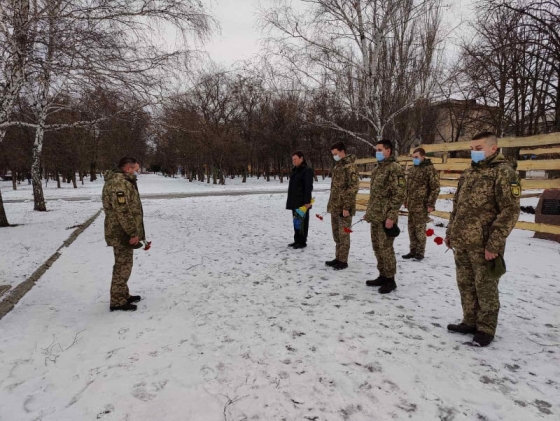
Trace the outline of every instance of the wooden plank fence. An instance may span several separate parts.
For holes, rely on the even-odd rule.
[[[471,160],[466,158],[448,158],[448,152],[470,150],[470,141],[451,143],[420,145],[427,153],[443,153],[442,157],[429,157],[440,174],[440,187],[457,187],[461,172],[470,166]],[[536,156],[548,154],[560,154],[560,147],[553,147],[560,144],[560,132],[521,138],[500,138],[497,145],[501,148],[521,147],[520,156]],[[547,159],[541,160],[531,159],[527,160],[519,160],[517,164],[517,171],[560,171],[560,159]],[[523,191],[531,190],[560,189],[560,179],[521,179],[521,186]],[[519,221],[514,228],[553,234],[560,234],[560,227],[551,225]],[[357,210],[365,210],[369,200],[369,194],[359,193],[357,197]],[[398,157],[398,161],[407,171],[413,163],[410,156]],[[374,158],[362,158],[355,161],[358,165],[374,164],[378,161]],[[449,219],[449,212],[434,211],[431,215]],[[438,199],[452,199],[455,195],[451,193],[441,193]],[[521,197],[538,197],[541,193],[529,192],[524,192]],[[369,182],[360,182],[360,189],[369,189]],[[371,172],[363,171],[360,175],[369,176]],[[542,146],[554,146],[547,148]]]

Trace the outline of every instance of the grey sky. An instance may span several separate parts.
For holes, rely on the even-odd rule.
[[[258,10],[259,5],[267,6],[271,4],[274,0],[212,0],[210,4],[211,11],[221,25],[221,34],[215,34],[205,46],[213,61],[228,66],[236,61],[248,59],[257,54],[260,46],[259,40],[262,36],[257,22]],[[450,5],[445,14],[444,21],[444,27],[448,29],[455,28],[461,23],[472,18],[473,14],[472,6],[475,0],[450,0]],[[448,41],[452,43],[463,31],[464,23],[448,37]]]

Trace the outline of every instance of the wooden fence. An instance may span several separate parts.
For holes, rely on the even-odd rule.
[[[472,160],[465,158],[448,158],[449,152],[470,150],[470,141],[462,142],[424,145],[420,146],[429,154],[436,153],[442,155],[438,157],[430,157],[440,175],[440,187],[457,187],[461,172],[470,166]],[[560,133],[545,134],[522,138],[500,138],[498,144],[499,148],[521,148],[520,157],[560,154],[560,147],[543,147],[545,146],[560,145]],[[521,179],[522,198],[540,196],[540,192],[527,192],[531,190],[560,189],[560,179],[525,179]],[[517,161],[517,171],[560,171],[560,159],[529,159]],[[521,221],[516,224],[516,228],[526,230],[555,234],[560,234],[560,227],[552,225],[531,223]],[[365,210],[369,199],[369,194],[359,193],[357,197],[357,210]],[[399,162],[403,166],[406,172],[412,164],[412,158],[408,156],[398,157]],[[374,158],[364,158],[355,160],[357,164],[362,165],[374,164],[378,161]],[[433,216],[449,219],[449,213],[437,211],[432,212]],[[452,199],[455,194],[443,193],[437,198],[442,199]],[[360,189],[369,189],[369,182],[360,182]],[[371,172],[363,171],[360,176],[369,176]]]

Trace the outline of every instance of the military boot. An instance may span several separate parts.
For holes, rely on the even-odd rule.
[[[132,295],[128,297],[127,302],[130,304],[141,301],[142,297],[138,295],[134,296],[132,296]]]
[[[424,255],[420,254],[416,254],[415,253],[414,258],[416,261],[420,261],[424,259]]]
[[[385,277],[381,275],[379,277],[374,280],[368,280],[366,281],[366,285],[372,287],[376,287],[384,285],[387,281],[388,283],[388,278]]]
[[[137,306],[133,304],[129,303],[119,306],[112,306],[110,307],[110,311],[119,311],[117,310],[124,311],[135,311],[137,310]]]
[[[463,323],[459,323],[461,324],[450,324],[446,327],[449,331],[463,334],[473,334],[477,333],[477,329],[476,326],[470,326]]]
[[[473,344],[477,346],[484,347],[488,346],[493,340],[494,336],[490,334],[483,332],[478,332],[474,335],[473,340]]]
[[[387,279],[386,283],[379,288],[378,292],[381,294],[386,294],[391,292],[397,288],[396,281],[395,283],[394,277],[390,277],[392,278],[387,278]]]
[[[334,270],[342,270],[347,268],[348,266],[349,265],[345,262],[341,262],[339,261],[334,265],[332,266]]]
[[[410,252],[407,254],[402,256],[403,259],[410,259],[414,257],[416,253]]]
[[[326,265],[330,267],[332,267],[336,265],[339,261],[335,258],[335,259],[330,261],[326,261],[325,264]]]

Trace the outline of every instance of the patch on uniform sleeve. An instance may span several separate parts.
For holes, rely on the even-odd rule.
[[[354,183],[355,182],[358,180],[358,175],[356,173],[352,173],[351,175],[351,179]]]
[[[399,175],[398,178],[398,186],[401,187],[405,187],[406,183],[405,177],[403,175]]]
[[[510,183],[511,191],[512,195],[517,198],[518,198],[521,196],[521,192],[522,190],[519,182],[517,181],[513,181]]]
[[[123,191],[119,191],[115,194],[117,194],[117,200],[118,204],[123,205],[124,205],[128,202],[126,202],[126,197],[124,192]]]

